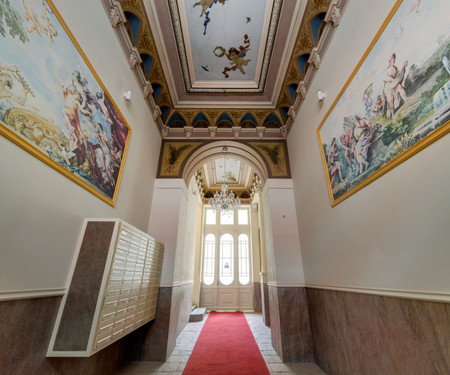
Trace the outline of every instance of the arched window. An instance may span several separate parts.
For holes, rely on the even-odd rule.
[[[249,284],[250,279],[250,270],[249,247],[249,239],[246,234],[242,234],[238,237],[239,271],[239,282],[243,285]]]
[[[214,277],[215,255],[215,236],[212,234],[208,234],[205,239],[204,256],[203,278],[203,282],[207,285],[212,285],[214,281]]]
[[[234,276],[234,248],[233,239],[232,235],[228,234],[224,234],[220,239],[220,251],[219,274],[219,278],[221,283],[225,285],[229,285],[233,282]]]

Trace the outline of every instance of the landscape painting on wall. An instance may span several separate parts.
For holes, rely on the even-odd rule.
[[[398,1],[317,130],[332,206],[334,206],[445,134],[450,130],[450,2],[438,0],[406,0]]]
[[[0,133],[112,206],[115,204],[131,131],[84,54],[50,0],[0,0]]]

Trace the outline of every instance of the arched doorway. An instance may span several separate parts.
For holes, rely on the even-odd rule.
[[[196,244],[198,248],[196,252],[193,299],[194,303],[212,310],[255,310],[261,305],[260,299],[261,245],[261,223],[257,210],[252,209],[252,200],[253,196],[247,195],[248,199],[244,199],[241,207],[230,215],[222,215],[219,211],[215,212],[208,204],[208,199],[203,199],[201,213],[202,213],[200,234]],[[256,151],[247,145],[231,141],[219,141],[209,143],[199,148],[185,161],[182,175],[187,185],[194,175],[201,169],[209,187],[216,186],[208,192],[217,190],[218,178],[212,176],[218,173],[221,159],[241,166],[236,168],[237,180],[247,179],[247,184],[251,184],[256,175],[261,186],[267,178],[268,172],[264,161]]]

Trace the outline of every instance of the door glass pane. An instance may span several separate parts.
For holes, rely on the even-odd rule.
[[[250,280],[250,276],[249,271],[250,271],[249,256],[249,242],[247,234],[241,234],[238,239],[239,255],[239,282],[244,285],[248,284]]]
[[[208,234],[205,239],[204,256],[203,280],[206,285],[211,285],[214,281],[214,275],[215,253],[215,236],[212,234]]]
[[[216,213],[214,210],[210,209],[206,209],[206,224],[209,225],[215,225],[216,223]]]
[[[233,237],[229,234],[224,234],[220,240],[220,252],[219,277],[222,284],[226,285],[230,285],[233,281],[234,277],[233,250]]]
[[[220,224],[223,225],[233,225],[234,223],[234,216],[233,212],[230,213],[226,211],[221,211],[220,214]]]
[[[248,210],[238,210],[238,224],[241,225],[248,225]]]

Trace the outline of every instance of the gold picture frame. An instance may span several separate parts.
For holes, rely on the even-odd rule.
[[[398,0],[317,129],[317,133],[327,182],[331,205],[335,206],[450,131],[450,38],[447,17],[450,12],[450,3],[434,0],[423,2],[416,0]]]
[[[110,205],[115,206],[131,134],[131,129],[58,11],[51,0],[11,0],[3,5],[8,8],[0,22],[0,42],[2,46],[0,53],[0,134],[12,141],[25,150]]]

